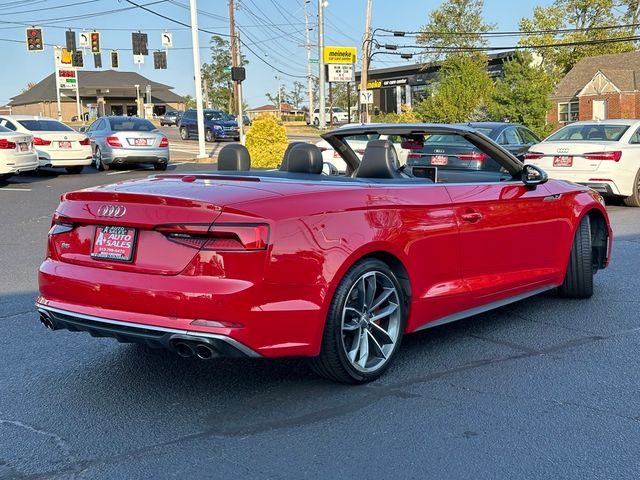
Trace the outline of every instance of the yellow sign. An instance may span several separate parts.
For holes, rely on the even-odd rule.
[[[347,47],[325,46],[323,54],[324,64],[356,64],[356,59],[357,53],[355,47]]]
[[[60,63],[64,65],[71,65],[72,63],[72,51],[65,48],[62,48],[60,58]]]

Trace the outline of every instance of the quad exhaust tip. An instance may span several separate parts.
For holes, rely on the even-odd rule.
[[[195,356],[200,359],[207,360],[216,357],[217,355],[214,349],[206,343],[183,341],[179,341],[174,344],[175,351],[178,355],[184,358]]]
[[[52,320],[45,314],[41,312],[40,315],[40,321],[43,326],[50,330],[55,330],[55,327]]]

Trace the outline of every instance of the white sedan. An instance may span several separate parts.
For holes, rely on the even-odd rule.
[[[33,139],[32,135],[12,131],[4,127],[0,126],[0,180],[5,180],[14,174],[36,170],[38,167],[38,161],[37,154],[33,147]]]
[[[17,132],[33,135],[33,144],[36,148],[40,167],[64,167],[70,173],[80,173],[83,167],[92,163],[92,152],[89,138],[85,134],[77,132],[63,123],[50,118],[30,115],[14,115],[10,116],[0,116],[0,125]]]
[[[553,178],[567,180],[588,186],[606,196],[622,197],[627,206],[640,207],[640,120],[603,120],[576,122],[565,126],[540,143],[533,145],[525,156],[525,162],[541,167]]]

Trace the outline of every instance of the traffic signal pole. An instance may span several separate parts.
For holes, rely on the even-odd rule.
[[[199,149],[198,158],[207,158],[205,145],[204,117],[202,99],[202,89],[201,66],[199,46],[197,5],[196,0],[190,0],[191,27],[194,70],[195,91],[197,114],[198,144]]]

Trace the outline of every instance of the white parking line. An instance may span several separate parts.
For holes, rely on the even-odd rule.
[[[20,188],[16,188],[0,187],[0,191],[24,191],[28,192],[33,190],[32,189]]]

